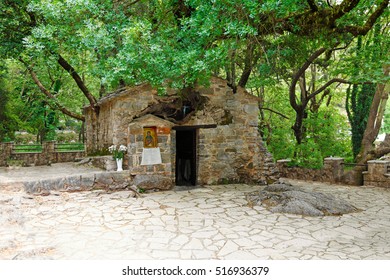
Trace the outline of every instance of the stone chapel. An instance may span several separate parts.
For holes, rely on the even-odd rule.
[[[222,78],[213,77],[208,87],[199,86],[189,93],[169,90],[166,95],[160,96],[157,90],[146,84],[121,89],[106,96],[99,101],[99,113],[95,114],[90,107],[85,107],[86,127],[86,145],[87,153],[104,150],[113,145],[126,145],[128,149],[124,159],[124,168],[136,185],[146,188],[169,189],[176,185],[195,185],[241,183],[263,183],[274,176],[276,171],[272,156],[267,150],[258,131],[258,118],[259,114],[258,99],[242,88],[238,88],[236,94]]]

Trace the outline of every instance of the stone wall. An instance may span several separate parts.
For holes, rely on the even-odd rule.
[[[175,161],[173,147],[174,147],[174,143],[171,138],[175,138],[175,132],[171,129],[174,124],[151,115],[148,115],[136,120],[128,125],[128,151],[127,155],[128,161],[128,166],[135,185],[144,189],[168,189],[172,187],[174,183],[174,165]],[[158,138],[158,149],[159,147],[162,162],[161,164],[145,165],[141,165],[144,146],[143,139],[143,127],[149,127],[152,126],[156,127]]]
[[[344,179],[344,158],[335,158],[332,157],[324,159],[324,165],[322,169],[313,169],[297,167],[290,167],[290,160],[277,160],[277,166],[280,173],[280,177],[310,181],[317,181],[335,183],[342,183]]]
[[[280,173],[280,177],[310,181],[317,181],[335,183],[340,183],[350,185],[361,185],[361,181],[359,184],[352,178],[349,176],[354,176],[352,171],[344,172],[344,158],[324,158],[324,165],[322,169],[312,169],[297,167],[290,167],[290,160],[277,160],[277,166]],[[373,160],[367,162],[367,171],[363,171],[363,185],[368,186],[385,187],[390,188],[390,161],[386,160]]]
[[[257,98],[247,93],[244,89],[240,88],[235,94],[224,80],[214,78],[209,88],[200,88],[199,91],[208,98],[208,102],[204,109],[198,112],[188,125],[211,124],[218,124],[214,129],[199,129],[199,154],[198,181],[202,184],[213,184],[238,182],[255,183],[253,182],[262,183],[275,179],[277,174],[277,170],[273,162],[272,155],[268,152],[261,139],[258,129],[258,121],[259,111]]]
[[[72,162],[77,158],[81,158],[86,155],[84,151],[59,152],[55,150],[55,142],[51,141],[42,143],[42,152],[26,153],[15,153],[13,148],[15,143],[1,143],[0,152],[0,166],[7,166],[8,159],[19,161],[21,161],[23,165],[37,165],[47,165],[53,163],[68,162]]]
[[[364,173],[363,171],[364,185],[369,186],[376,186],[390,188],[390,161],[388,160],[372,160],[367,162],[368,164],[368,170]]]
[[[213,77],[209,87],[199,87],[194,90],[198,92],[208,101],[186,122],[178,125],[151,115],[137,118],[146,108],[160,98],[155,90],[147,85],[142,85],[117,91],[99,101],[99,113],[96,120],[91,108],[85,108],[87,144],[87,153],[108,148],[111,145],[127,144],[128,151],[125,162],[128,161],[128,167],[132,175],[143,179],[157,177],[171,180],[172,185],[175,177],[176,132],[173,127],[181,126],[196,127],[197,133],[197,184],[210,184],[240,182],[264,182],[276,179],[277,171],[271,155],[264,145],[258,130],[258,99],[241,88],[235,94],[225,80]],[[157,126],[158,144],[161,151],[162,164],[144,166],[140,164],[142,158],[143,142],[142,128],[148,126]],[[170,90],[169,95],[174,95],[179,93]]]
[[[138,112],[146,108],[157,96],[157,91],[153,89],[150,85],[144,84],[142,85],[130,88],[125,88],[109,95],[99,100],[99,113],[97,119],[91,108],[89,107],[84,108],[84,113],[86,120],[86,150],[87,154],[106,149],[113,144],[119,145],[122,144],[126,145],[128,141],[128,125],[132,122],[135,112]]]

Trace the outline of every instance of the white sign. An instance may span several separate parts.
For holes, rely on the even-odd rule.
[[[141,165],[148,165],[161,164],[162,162],[160,150],[160,148],[156,147],[158,148],[144,148],[142,154],[142,158]]]

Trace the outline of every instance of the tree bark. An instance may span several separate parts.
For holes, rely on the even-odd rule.
[[[367,170],[366,163],[370,160],[378,158],[390,152],[390,147],[380,147],[376,150],[373,143],[376,139],[378,135],[381,123],[384,115],[384,111],[389,94],[389,90],[384,83],[377,84],[377,85],[374,97],[371,106],[370,112],[365,130],[362,141],[361,150],[356,159],[357,164],[352,171],[345,175],[353,179],[353,184],[358,185],[363,185],[363,172]],[[389,74],[390,65],[384,66],[384,73],[387,77]]]
[[[361,149],[356,161],[359,164],[365,164],[368,160],[372,159],[370,155],[374,155],[377,153],[373,152],[374,148],[373,144],[376,139],[378,135],[384,115],[387,101],[389,96],[389,86],[383,83],[379,83],[377,86],[374,97],[372,102],[368,119],[365,131],[363,136]],[[389,75],[390,65],[386,65],[383,69],[385,77]]]
[[[258,59],[258,56],[254,57],[255,48],[255,44],[253,42],[249,41],[247,47],[244,60],[244,66],[240,79],[238,83],[238,86],[245,88],[246,85],[248,81],[252,71],[253,65],[255,65]]]

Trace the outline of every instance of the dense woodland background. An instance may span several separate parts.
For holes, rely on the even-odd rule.
[[[374,148],[373,143],[379,133],[390,133],[390,110],[387,100],[389,94],[390,42],[390,15],[387,0],[175,0],[0,0],[0,141],[26,141],[16,131],[26,131],[35,136],[30,141],[44,141],[64,137],[59,131],[70,130],[80,132],[83,126],[82,107],[90,106],[99,114],[98,100],[117,88],[149,82],[163,94],[167,86],[181,89],[190,88],[197,84],[207,84],[211,75],[225,77],[235,92],[237,86],[244,87],[259,98],[261,135],[276,159],[291,157],[296,165],[320,167],[325,156],[342,156],[350,161],[362,162],[385,155],[390,150]]]

